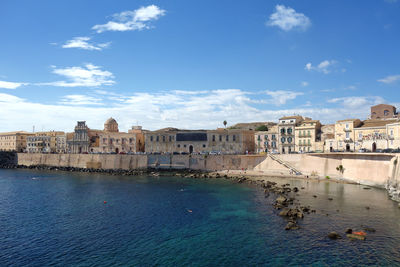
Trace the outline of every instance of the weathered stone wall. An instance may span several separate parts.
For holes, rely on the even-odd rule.
[[[18,153],[18,164],[27,166],[34,165],[60,166],[67,167],[92,168],[115,169],[123,169],[127,170],[132,169],[161,168],[159,169],[184,169],[207,170],[224,170],[229,169],[233,170],[246,169],[252,169],[261,162],[265,160],[266,156],[248,155],[158,155],[120,155],[98,154],[36,154]]]

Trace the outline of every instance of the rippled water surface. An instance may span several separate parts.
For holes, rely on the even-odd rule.
[[[388,199],[385,191],[377,189],[365,190],[363,186],[339,184],[332,182],[309,182],[301,180],[275,180],[281,183],[289,182],[292,186],[305,187],[297,197],[303,205],[311,205],[318,213],[308,215],[299,222],[301,229],[296,231],[285,231],[286,220],[277,216],[271,205],[274,196],[265,198],[263,190],[257,186],[237,184],[222,179],[201,180],[167,177],[119,177],[93,174],[89,175],[54,172],[38,172],[23,170],[0,170],[0,266],[202,266],[366,266],[400,266],[400,210],[395,203]],[[331,231],[336,231],[343,236],[346,228],[360,229],[365,225],[376,229],[376,233],[368,233],[367,241],[350,241],[345,238],[335,241],[330,240],[325,236]]]

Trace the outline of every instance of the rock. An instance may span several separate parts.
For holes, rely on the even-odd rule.
[[[299,229],[299,226],[295,223],[297,222],[289,221],[285,228],[285,230],[295,230]]]
[[[345,232],[347,234],[352,234],[352,229],[351,228],[347,228]]]
[[[367,206],[368,207],[364,207],[368,210],[371,208]]]
[[[315,198],[317,198],[317,196],[315,195],[312,196]]]
[[[328,235],[329,238],[333,240],[340,239],[341,237],[338,233],[334,232],[330,232]]]
[[[295,192],[298,192],[300,190],[296,187],[295,186],[292,190]]]
[[[288,216],[290,209],[288,208],[284,208],[279,214],[279,216],[283,216],[284,217]]]
[[[355,240],[353,239],[361,240],[365,240],[366,238],[366,237],[362,235],[350,234],[345,235],[349,238]]]
[[[332,198],[328,198],[329,201],[332,201],[334,199]]]
[[[376,232],[376,230],[374,228],[370,227],[364,227],[363,229],[368,232]]]
[[[287,200],[287,198],[281,195],[282,196],[279,196],[276,200],[277,203],[282,204],[286,202]]]

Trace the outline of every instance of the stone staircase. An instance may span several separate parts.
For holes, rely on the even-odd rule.
[[[284,166],[297,175],[302,175],[302,173],[297,169],[291,165],[287,162],[282,160],[273,154],[272,153],[268,153],[268,156],[273,160]]]

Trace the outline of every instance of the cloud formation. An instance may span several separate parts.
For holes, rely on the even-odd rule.
[[[283,90],[271,91],[267,90],[266,93],[267,95],[271,96],[271,98],[268,102],[277,106],[283,105],[287,103],[287,101],[295,99],[296,97],[305,94],[301,92],[287,91]]]
[[[89,42],[91,39],[91,37],[75,37],[71,40],[68,40],[63,46],[62,44],[62,48],[75,48],[87,50],[95,50],[100,51],[104,49],[105,48],[109,47],[110,43],[111,42],[106,43],[94,44],[89,43]]]
[[[91,28],[97,32],[97,33],[101,33],[107,31],[128,31],[148,29],[151,28],[150,23],[152,21],[158,20],[161,17],[165,15],[166,11],[162,9],[155,5],[150,5],[131,11],[126,11],[113,15],[113,20],[109,21],[105,24],[96,25]]]
[[[337,63],[337,61],[333,60],[324,60],[316,66],[313,66],[310,62],[305,65],[305,69],[308,71],[316,71],[321,72],[325,74],[327,74],[331,72],[331,67]]]
[[[399,79],[400,81],[400,75],[392,75],[388,76],[378,80],[380,82],[388,84],[394,83],[398,81]]]
[[[67,95],[63,97],[60,103],[60,104],[67,105],[81,105],[79,106],[86,105],[103,105],[103,103],[101,103],[102,100],[103,99],[85,95]]]
[[[24,85],[28,85],[28,83],[11,82],[5,81],[0,81],[0,88],[5,89],[15,89],[19,87]]]
[[[271,14],[267,23],[268,26],[276,26],[285,31],[289,31],[293,29],[297,29],[304,30],[311,26],[311,22],[309,18],[302,13],[296,12],[293,8],[287,7],[283,5],[276,5],[275,12]]]
[[[114,77],[112,73],[108,71],[101,70],[101,67],[93,65],[89,63],[84,65],[84,67],[77,67],[57,68],[53,66],[53,73],[63,76],[68,79],[65,82],[65,80],[39,84],[42,85],[47,85],[65,87],[96,87],[106,85],[112,85],[116,82],[113,79]]]

